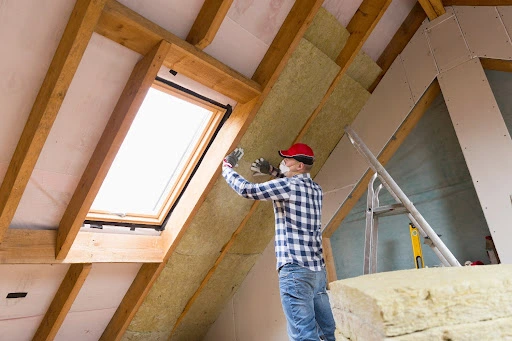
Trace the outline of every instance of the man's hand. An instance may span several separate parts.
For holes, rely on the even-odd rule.
[[[251,168],[252,173],[253,171],[253,176],[258,177],[256,176],[261,176],[272,175],[274,168],[268,161],[263,158],[259,158],[252,163]]]
[[[232,168],[237,166],[239,161],[242,157],[244,154],[244,152],[242,148],[236,148],[236,149],[226,156],[223,161],[223,166],[226,166]]]

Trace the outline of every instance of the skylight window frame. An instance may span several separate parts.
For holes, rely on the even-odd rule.
[[[119,215],[104,211],[91,209],[86,216],[86,221],[105,223],[134,225],[162,226],[169,212],[185,187],[201,157],[214,137],[215,133],[227,111],[226,108],[216,105],[206,100],[200,98],[192,94],[173,87],[159,80],[155,80],[151,87],[152,88],[206,109],[213,112],[190,154],[186,158],[183,163],[185,166],[181,169],[179,174],[173,184],[163,204],[157,214],[153,215],[146,214],[128,213],[122,217]]]

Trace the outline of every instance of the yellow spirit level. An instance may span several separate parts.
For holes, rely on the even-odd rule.
[[[421,245],[419,232],[417,228],[411,223],[409,225],[411,239],[412,247],[414,258],[414,262],[417,269],[422,268],[424,268],[424,264]]]

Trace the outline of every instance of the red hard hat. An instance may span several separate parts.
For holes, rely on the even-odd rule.
[[[293,158],[300,162],[308,165],[312,165],[314,161],[314,154],[312,149],[308,145],[301,143],[297,143],[293,145],[287,150],[278,150],[280,156],[286,158]]]

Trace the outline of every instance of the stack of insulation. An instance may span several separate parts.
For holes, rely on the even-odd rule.
[[[408,340],[421,341],[443,340],[447,341],[492,340],[512,340],[512,265],[488,265],[484,266],[474,266],[395,271],[362,276],[331,283],[331,302],[337,326],[337,340],[366,341],[381,340],[404,341]]]

